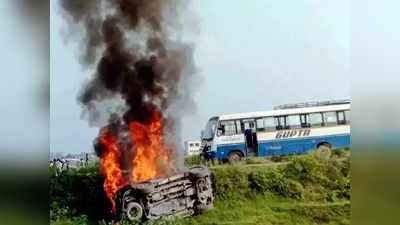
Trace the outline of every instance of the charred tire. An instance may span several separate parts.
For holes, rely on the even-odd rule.
[[[237,151],[232,151],[234,152],[230,152],[228,155],[228,161],[230,164],[234,164],[238,163],[241,159],[242,158],[242,154],[241,153]]]
[[[211,174],[210,170],[206,167],[202,166],[197,166],[189,168],[189,172],[194,176],[199,178],[200,177],[205,177]]]
[[[323,143],[318,146],[316,151],[318,156],[324,159],[328,159],[330,158],[332,153],[331,149],[331,145],[328,143]]]
[[[143,216],[143,208],[139,203],[135,202],[129,202],[126,207],[125,212],[126,215],[129,220],[135,222],[139,222],[142,220]]]

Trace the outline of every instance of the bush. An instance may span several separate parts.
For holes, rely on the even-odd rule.
[[[50,171],[49,188],[49,195],[50,207],[55,213],[59,213],[55,210],[59,208],[64,209],[70,209],[68,213],[70,216],[87,215],[92,218],[96,219],[111,218],[112,216],[111,210],[112,206],[103,189],[104,178],[98,171],[98,165],[92,165],[87,167],[83,167],[79,169],[72,169],[55,173],[54,171]],[[53,205],[55,201],[57,205]]]
[[[348,198],[349,196],[350,183],[349,174],[349,158],[343,160],[339,160],[334,158],[328,159],[319,158],[315,153],[310,153],[310,154],[299,156],[292,158],[291,163],[282,168],[282,172],[286,177],[300,182],[308,191],[308,196],[312,199],[324,198],[320,195],[324,195],[326,200],[331,201],[336,197],[343,198]]]
[[[230,199],[239,199],[248,196],[249,190],[248,173],[247,175],[246,171],[239,167],[227,167],[222,169],[214,169],[213,172],[215,177],[216,187],[216,198],[221,200]]]
[[[50,205],[50,221],[60,221],[67,218],[71,216],[70,212],[68,208],[69,207],[59,207],[57,203],[58,202],[52,202]]]
[[[350,150],[348,149],[338,149],[336,150],[332,150],[332,158],[342,158],[340,159],[348,158],[350,154]]]
[[[254,190],[263,194],[267,192],[271,192],[283,196],[297,199],[301,199],[303,194],[303,186],[299,182],[285,178],[283,174],[279,170],[275,168],[269,168],[264,171],[259,171],[251,173],[249,175],[250,188]]]
[[[58,207],[57,202],[52,202],[50,205],[50,220],[51,224],[58,225],[64,225],[71,224],[80,225],[84,225],[88,224],[88,217],[85,215],[76,216],[72,216],[71,212],[68,207]]]
[[[264,195],[270,193],[276,194],[285,197],[296,199],[302,199],[304,190],[302,184],[298,181],[286,178],[279,168],[271,167],[267,168],[263,167],[254,168],[238,167],[226,167],[213,170],[216,178],[216,198],[221,200],[232,199],[250,198],[255,195],[260,194]]]

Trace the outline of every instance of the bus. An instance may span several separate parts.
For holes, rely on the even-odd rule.
[[[209,119],[204,130],[201,133],[201,155],[207,159],[216,159],[224,161],[235,162],[244,157],[265,156],[282,156],[294,154],[301,154],[316,150],[319,151],[345,148],[349,148],[350,144],[350,100],[336,100],[332,101],[308,102],[302,103],[281,105],[273,108],[273,110],[261,112],[250,112],[216,116]]]

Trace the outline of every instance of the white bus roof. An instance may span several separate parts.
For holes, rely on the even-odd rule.
[[[338,104],[321,106],[309,107],[298,108],[280,109],[272,110],[268,111],[254,112],[243,113],[229,114],[219,116],[219,120],[228,120],[239,119],[254,118],[271,116],[288,115],[299,114],[303,114],[317,112],[335,111],[346,110],[350,110],[350,103],[345,103],[347,104]]]

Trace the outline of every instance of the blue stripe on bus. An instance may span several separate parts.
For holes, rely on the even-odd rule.
[[[259,143],[268,142],[273,142],[288,141],[292,141],[308,139],[314,139],[327,138],[343,136],[350,136],[350,134],[340,134],[336,135],[327,135],[319,136],[305,137],[290,139],[282,139],[268,140],[264,140],[258,141]]]
[[[244,142],[242,143],[230,144],[218,145],[217,148],[217,152],[216,157],[219,159],[227,159],[229,152],[231,152],[233,150],[237,150],[241,151],[244,156],[246,156],[246,147]]]
[[[345,134],[343,135],[336,135],[317,137],[312,137],[297,139],[282,140],[260,141],[258,147],[258,156],[279,156],[295,154],[300,154],[315,150],[318,144],[324,142],[328,142],[332,145],[332,149],[346,148],[350,146],[350,134]],[[242,152],[245,157],[246,155],[246,147],[244,143],[238,143],[234,144],[226,144],[217,146],[217,151],[215,157],[219,159],[227,159],[229,153],[233,150],[238,150]]]

